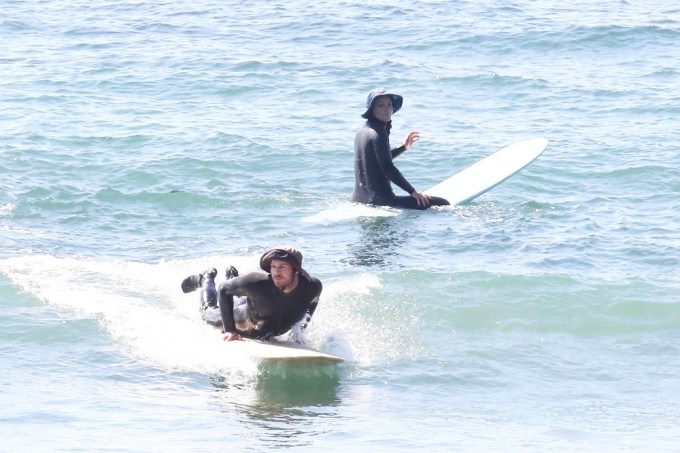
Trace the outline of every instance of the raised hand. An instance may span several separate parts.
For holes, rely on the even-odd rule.
[[[420,139],[420,135],[418,131],[411,131],[407,136],[403,144],[403,145],[407,150],[416,142]]]

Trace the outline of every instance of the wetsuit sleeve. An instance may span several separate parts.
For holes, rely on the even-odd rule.
[[[319,298],[317,296],[311,303],[308,309],[307,310],[307,314],[308,312],[309,316],[313,316],[314,313],[317,307]]]
[[[408,182],[394,164],[392,160],[392,152],[389,148],[389,141],[385,138],[378,137],[375,148],[377,160],[382,172],[389,180],[408,193],[411,194],[415,192],[415,188]]]
[[[247,274],[247,275],[230,279],[220,284],[218,292],[218,303],[225,332],[238,332],[235,325],[234,315],[233,311],[234,305],[234,296],[242,296],[247,295],[247,290],[251,280],[252,280],[251,274]]]
[[[236,329],[233,312],[234,303],[233,294],[230,294],[228,286],[223,283],[220,287],[218,294],[218,307],[219,305],[223,326],[225,332],[236,332]]]
[[[310,302],[306,311],[309,315],[311,317],[314,313],[318,305],[319,300],[322,289],[322,283],[316,278],[310,276],[309,278],[311,282],[313,288],[312,298]]]
[[[406,147],[407,146],[403,145],[402,146],[392,149],[391,153],[393,159],[399,156],[405,152],[406,151]]]

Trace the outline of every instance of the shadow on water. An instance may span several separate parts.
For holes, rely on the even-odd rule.
[[[325,434],[332,430],[333,424],[328,421],[339,417],[338,411],[341,401],[338,396],[341,368],[336,365],[326,364],[321,365],[304,363],[288,364],[259,364],[257,375],[246,378],[230,376],[213,376],[210,381],[216,389],[214,403],[227,419],[235,421],[242,436],[247,442],[249,449],[256,451],[266,451],[272,448],[289,448],[311,446],[318,435]]]
[[[234,383],[232,379],[221,376],[213,376],[211,380],[214,387],[235,397],[235,402],[242,403],[256,412],[272,409],[276,412],[293,408],[316,406],[333,406],[339,403],[337,391],[340,383],[340,367],[334,364],[304,363],[287,364],[283,363],[271,362],[258,364],[258,376],[251,377],[244,382]]]
[[[359,243],[350,246],[350,258],[346,261],[353,266],[371,267],[388,265],[399,261],[398,257],[403,251],[403,245],[410,235],[409,229],[402,227],[407,216],[379,217],[366,217],[357,219],[361,230],[361,235]]]

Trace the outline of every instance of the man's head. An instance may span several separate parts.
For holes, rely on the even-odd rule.
[[[276,286],[286,292],[293,290],[297,285],[299,274],[302,270],[302,262],[303,258],[302,253],[290,246],[281,246],[270,250],[263,254],[260,260],[260,267],[265,271],[271,274],[271,278]]]

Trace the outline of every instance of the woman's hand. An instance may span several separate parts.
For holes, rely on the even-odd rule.
[[[422,207],[427,208],[430,206],[431,202],[431,197],[429,196],[416,191],[414,191],[411,195],[412,197],[416,199],[418,206]]]
[[[411,131],[407,136],[403,144],[403,145],[407,151],[413,144],[419,140],[420,136],[418,131]]]

